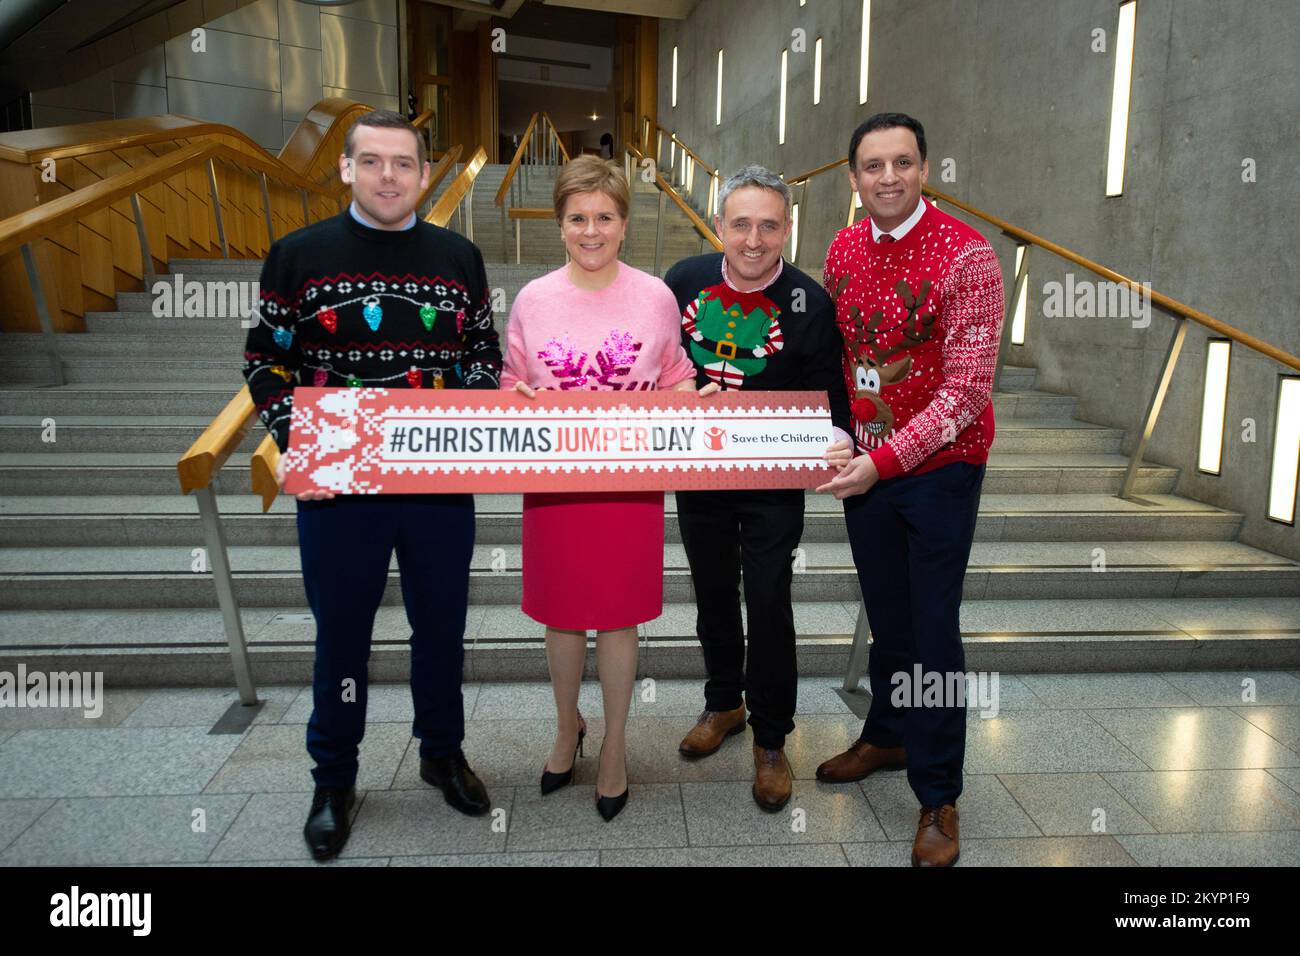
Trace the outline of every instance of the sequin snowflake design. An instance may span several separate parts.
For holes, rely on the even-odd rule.
[[[630,374],[642,346],[630,333],[612,329],[595,355],[594,363],[589,362],[589,353],[578,349],[567,336],[563,339],[550,339],[537,355],[551,371],[558,381],[558,387],[562,390],[587,389],[595,390],[604,389],[619,390],[637,388],[637,383],[614,381]]]

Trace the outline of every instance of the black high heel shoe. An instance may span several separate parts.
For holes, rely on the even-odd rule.
[[[579,711],[578,715],[579,725],[578,740],[573,763],[567,771],[560,773],[552,773],[544,767],[540,782],[540,790],[542,795],[546,795],[559,789],[571,782],[578,757],[583,756],[583,743],[587,729],[585,721]]]
[[[630,788],[625,787],[624,791],[616,796],[602,796],[597,787],[596,794],[596,808],[603,819],[607,822],[612,821],[622,810],[628,801]],[[603,743],[601,749],[603,754]]]

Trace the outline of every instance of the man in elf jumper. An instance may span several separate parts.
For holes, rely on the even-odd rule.
[[[679,522],[696,593],[697,629],[706,662],[705,709],[678,749],[684,756],[698,758],[717,752],[728,735],[742,732],[746,723],[746,700],[754,736],[755,782],[751,793],[760,807],[772,813],[784,807],[792,792],[792,772],[783,750],[785,738],[793,729],[797,687],[795,635],[791,597],[792,557],[803,530],[804,494],[803,490],[679,491],[676,496]],[[697,384],[707,389],[778,390],[826,390],[838,441],[825,452],[828,463],[847,466],[851,453],[848,405],[841,373],[840,342],[831,301],[816,281],[782,259],[782,251],[792,229],[790,189],[778,176],[759,166],[746,166],[721,184],[715,226],[725,252],[691,257],[676,264],[664,278],[682,309],[683,343],[697,366]],[[747,655],[738,592],[742,569],[749,630]]]
[[[397,113],[380,110],[361,116],[347,134],[339,171],[353,187],[350,209],[283,237],[270,248],[260,278],[260,321],[247,336],[244,374],[259,413],[283,453],[287,447],[294,386],[497,389],[501,365],[498,337],[493,325],[483,258],[471,241],[418,219],[414,211],[431,173],[417,129]],[[307,748],[314,761],[315,792],[303,834],[317,860],[336,856],[348,837],[367,702],[367,667],[374,619],[386,588],[391,557],[396,552],[411,640],[411,682],[422,779],[442,789],[448,804],[469,815],[483,814],[491,807],[484,786],[470,769],[460,747],[464,733],[461,683],[469,572],[475,529],[474,503],[471,495],[338,495],[320,489],[298,495],[298,534],[305,589],[317,626],[313,687],[314,709],[307,727]]]
[[[976,523],[982,480],[995,429],[991,393],[1003,315],[1001,269],[992,248],[978,232],[923,200],[920,190],[928,175],[924,129],[917,120],[896,112],[869,117],[854,131],[849,144],[849,178],[869,217],[839,232],[828,249],[824,277],[844,340],[844,376],[851,394],[858,456],[823,488],[844,501],[846,522],[873,640],[869,663],[872,703],[858,743],[818,767],[817,779],[831,783],[857,781],[880,768],[904,766],[922,810],[911,857],[914,866],[950,866],[960,854],[957,801],[961,792],[965,737],[964,697],[914,707],[921,693],[898,694],[901,681],[941,679],[943,687],[962,686],[949,679],[965,669],[959,619],[963,581]]]

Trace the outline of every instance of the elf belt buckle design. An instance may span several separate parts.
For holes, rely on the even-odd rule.
[[[738,353],[737,347],[735,343],[726,341],[720,341],[716,343],[715,352],[719,357],[729,360],[734,360]],[[730,355],[723,352],[724,347],[730,350]]]

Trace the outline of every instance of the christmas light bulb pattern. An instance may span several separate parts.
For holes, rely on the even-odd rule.
[[[485,387],[499,377],[499,349],[487,289],[471,270],[462,272],[454,260],[446,262],[451,275],[323,273],[314,267],[320,260],[354,255],[351,236],[335,236],[291,267],[268,259],[271,275],[263,277],[259,327],[251,329],[243,369],[259,413],[283,447],[295,386],[404,388]],[[411,251],[411,264],[428,261],[428,253],[440,260],[438,246],[421,244],[424,252]]]

